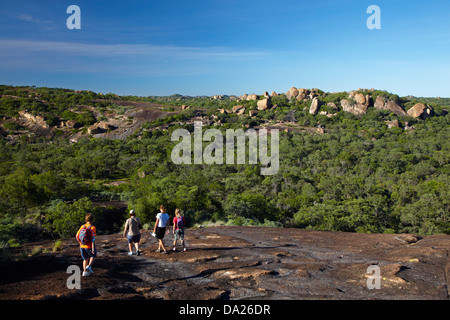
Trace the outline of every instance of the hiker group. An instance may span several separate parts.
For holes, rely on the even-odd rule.
[[[85,220],[86,223],[81,226],[76,235],[76,238],[80,245],[80,251],[83,262],[83,276],[89,276],[93,275],[92,266],[96,257],[97,253],[95,242],[96,232],[96,228],[93,224],[93,214],[87,214]],[[127,239],[129,252],[128,255],[135,255],[139,256],[141,253],[139,246],[141,238],[141,229],[143,229],[140,219],[136,215],[134,210],[129,211],[130,217],[126,220],[123,232],[123,237]],[[158,241],[158,248],[156,252],[167,254],[167,251],[163,241],[165,234],[169,234],[170,230],[170,218],[163,205],[160,205],[160,211],[156,216],[156,220],[152,234]],[[186,221],[180,210],[176,208],[173,223],[173,251],[177,251],[177,244],[180,239],[183,250],[181,251],[186,252],[185,239],[185,231]]]

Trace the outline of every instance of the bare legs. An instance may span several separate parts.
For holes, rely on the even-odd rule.
[[[167,253],[167,251],[164,245],[163,239],[158,239],[159,241],[158,252],[164,251],[162,252]]]
[[[136,252],[139,252],[139,242],[135,242],[133,243],[128,243],[129,248],[129,252],[133,252],[132,251],[133,244],[134,244]]]

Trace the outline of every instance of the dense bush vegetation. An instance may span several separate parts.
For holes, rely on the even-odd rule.
[[[129,208],[134,208],[145,223],[153,222],[159,206],[163,202],[171,215],[177,207],[184,211],[190,224],[221,220],[236,224],[278,225],[326,230],[361,232],[415,233],[422,234],[450,233],[450,177],[450,117],[444,114],[424,120],[402,119],[415,127],[413,131],[387,127],[384,122],[398,117],[386,111],[370,110],[366,115],[359,117],[340,111],[336,117],[313,116],[303,109],[306,105],[298,102],[292,103],[280,98],[278,112],[262,111],[256,119],[238,117],[234,115],[218,115],[225,125],[219,129],[240,128],[251,121],[256,125],[264,119],[280,119],[293,109],[298,123],[305,126],[326,125],[327,132],[321,135],[304,132],[292,133],[280,132],[280,170],[274,176],[261,176],[258,165],[174,165],[169,157],[175,144],[170,138],[170,132],[155,131],[142,134],[139,139],[115,140],[84,138],[73,144],[61,137],[50,140],[33,136],[23,136],[13,144],[0,139],[0,241],[24,241],[47,237],[71,237],[87,212],[95,212],[100,233],[118,231],[124,218],[123,212],[115,210],[101,210],[92,204],[99,200],[120,200],[128,203]],[[81,104],[94,105],[106,97],[90,92],[75,93],[67,90],[42,88],[38,89],[3,87],[0,110],[3,115],[15,116],[23,108],[60,118],[69,115],[68,109]],[[29,95],[35,95],[52,103],[34,105]],[[191,116],[191,111],[187,110],[174,118],[176,121]],[[163,120],[145,125],[148,129],[169,120]],[[107,183],[117,179],[126,182],[116,186]],[[208,99],[197,99],[204,108]],[[116,95],[107,95],[107,99],[115,99]],[[106,107],[111,102],[105,102],[101,107]],[[193,126],[185,126],[191,132]],[[329,96],[330,103],[335,97]]]

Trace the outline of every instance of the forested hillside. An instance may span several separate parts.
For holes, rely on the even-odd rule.
[[[125,214],[124,208],[112,204],[119,203],[135,210],[145,223],[153,223],[160,204],[165,204],[172,217],[175,208],[182,208],[190,224],[222,221],[229,224],[247,225],[290,226],[320,230],[384,233],[450,234],[450,162],[450,119],[446,109],[450,104],[449,99],[403,97],[383,91],[359,91],[352,93],[329,93],[315,89],[301,97],[302,93],[273,94],[268,97],[188,97],[177,95],[166,97],[120,97],[116,95],[64,89],[0,86],[0,240],[4,246],[45,238],[72,237],[83,220],[86,212],[94,212],[100,234],[115,232],[121,228]],[[171,141],[171,133],[179,127],[193,132],[193,119],[203,120],[204,129],[215,128],[219,130],[276,127],[281,129],[279,152],[280,170],[273,176],[261,176],[259,165],[206,165],[175,165],[171,159],[171,152],[176,143]],[[421,104],[429,111],[425,117],[407,111]],[[150,118],[143,118],[141,111],[153,110]],[[269,102],[265,108],[259,101]],[[316,100],[318,109],[312,108]]]

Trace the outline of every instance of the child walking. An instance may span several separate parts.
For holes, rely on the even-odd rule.
[[[176,247],[178,239],[179,241],[180,239],[183,247],[183,252],[186,252],[185,241],[185,227],[186,223],[185,222],[185,218],[181,213],[180,209],[177,208],[175,211],[175,216],[173,220],[173,232],[174,236],[173,251],[176,251]]]
[[[160,213],[157,214],[153,233],[154,233],[156,238],[158,239],[159,243],[158,250],[157,248],[156,252],[161,252],[162,249],[164,254],[167,254],[167,251],[164,245],[163,239],[166,232],[166,230],[168,234],[169,230],[168,228],[169,226],[169,216],[165,211],[164,205],[160,205]]]
[[[141,222],[139,218],[135,216],[135,211],[131,209],[130,214],[130,218],[126,221],[123,233],[123,237],[126,237],[128,241],[129,250],[128,255],[133,255],[133,244],[134,244],[136,251],[136,255],[139,256],[140,254],[139,245],[141,237],[141,234],[140,229],[142,229],[142,227]]]
[[[97,253],[95,243],[96,231],[96,227],[92,225],[93,221],[93,215],[90,213],[88,213],[85,218],[85,224],[81,226],[76,235],[76,238],[80,244],[80,248],[81,256],[83,260],[83,272],[82,276],[89,276],[93,275],[92,266]]]

